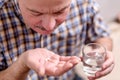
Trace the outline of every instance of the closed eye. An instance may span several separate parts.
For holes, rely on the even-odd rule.
[[[64,11],[59,11],[61,12],[56,12],[53,14],[57,15],[60,15],[64,13]]]
[[[40,16],[44,14],[42,13],[38,13],[32,12],[31,14],[35,16]]]
[[[43,15],[44,14],[37,11],[36,11],[28,8],[26,9],[30,11],[32,15],[37,16]]]

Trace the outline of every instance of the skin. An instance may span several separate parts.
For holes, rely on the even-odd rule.
[[[77,64],[80,62],[80,58],[73,56],[60,56],[46,49],[40,48],[35,49],[29,50],[25,52],[20,56],[19,57],[16,62],[15,62],[9,67],[7,69],[0,72],[0,80],[25,80],[26,77],[30,69],[32,69],[38,73],[38,75],[42,76],[46,75],[53,76],[57,76],[61,75],[66,72],[72,68]],[[48,0],[19,0],[18,2],[20,6],[20,9],[24,18],[24,20],[28,26],[37,32],[41,34],[48,34],[52,32],[56,27],[58,25],[63,22],[66,18],[67,15],[69,11],[70,4],[70,0],[49,0],[51,1]],[[36,26],[38,26],[41,28],[36,28]],[[49,4],[50,2],[52,3],[50,4]],[[43,4],[44,2],[44,6]]]
[[[42,76],[47,75],[53,76],[57,76],[61,75],[66,72],[72,68],[77,64],[81,61],[80,60],[78,57],[72,56],[64,57],[66,56],[61,56],[57,55],[50,51],[46,49],[40,48],[35,49],[29,50],[21,54],[23,55],[19,56],[18,60],[15,62],[9,67],[7,69],[0,72],[0,80],[25,80],[26,77],[30,69],[32,69],[38,73],[38,75]],[[71,0],[18,0],[19,5],[22,15],[27,26],[28,26],[32,29],[41,34],[48,34],[52,33],[55,29],[59,25],[64,21],[69,13],[70,8],[70,4]],[[90,80],[94,80],[101,77],[106,75],[111,72],[114,66],[114,62],[111,50],[112,48],[112,42],[110,38],[102,38],[95,41],[97,43],[104,44],[106,47],[108,49],[105,63],[103,65],[103,70],[95,74],[97,75],[94,78],[88,77]],[[50,66],[47,65],[49,64]],[[52,4],[49,4],[50,3]]]
[[[35,49],[29,50],[23,53],[16,62],[13,63],[10,67],[5,70],[0,72],[0,80],[25,80],[26,77],[30,69],[34,70],[34,72],[35,70],[37,74],[41,76],[47,75],[52,76],[59,76],[61,75],[72,68],[78,63],[80,62],[80,59],[78,57],[72,56],[64,57],[66,56],[60,56],[46,49],[42,48],[39,48]]]
[[[19,0],[19,3],[22,15],[26,24],[31,28],[37,32],[41,34],[49,34],[60,24],[64,21],[69,13],[70,8],[70,4],[71,0],[50,0],[52,1],[48,0],[29,0],[31,1],[25,0]],[[50,3],[52,4],[49,4]]]

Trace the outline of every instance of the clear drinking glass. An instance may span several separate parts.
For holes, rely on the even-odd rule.
[[[104,61],[105,61],[106,51],[105,47],[99,44],[95,43],[90,43],[86,45],[85,45],[82,50],[83,58],[83,70],[87,76],[89,76],[94,77],[96,72],[102,69],[101,67]]]

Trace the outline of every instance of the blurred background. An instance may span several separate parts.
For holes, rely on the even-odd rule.
[[[115,66],[112,72],[108,75],[99,79],[96,80],[120,80],[120,21],[116,21],[117,18],[118,20],[118,14],[119,15],[120,15],[120,6],[120,0],[96,0],[100,5],[100,10],[101,14],[103,17],[103,18],[107,24],[110,28],[111,32],[111,37],[113,40],[113,48],[114,46],[113,50],[113,54],[115,59]],[[83,77],[84,80],[88,80],[82,69],[82,65],[81,63],[76,66],[76,71],[79,75]],[[120,18],[119,16],[119,20]]]
[[[117,18],[118,12],[120,15],[120,0],[95,0],[99,3],[100,7],[100,11],[102,16],[103,16],[104,20],[108,22],[115,18],[116,16]]]

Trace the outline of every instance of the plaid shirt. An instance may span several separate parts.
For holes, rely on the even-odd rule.
[[[42,35],[34,31],[30,28],[26,27],[26,26],[20,13],[19,6],[18,8],[17,0],[0,0],[0,69],[1,71],[5,69],[10,66],[10,65],[16,61],[20,54],[30,49],[39,48],[46,48],[60,55],[64,55],[68,56],[73,55],[78,55],[80,52],[81,46],[87,43],[95,40],[101,37],[104,37],[109,35],[107,30],[106,27],[101,19],[101,18],[98,13],[99,13],[98,8],[98,4],[92,0],[72,0],[70,13],[69,14],[64,22],[52,33],[48,35]],[[59,77],[47,76],[42,77],[37,75],[34,71],[31,70],[28,75],[27,80],[73,80],[71,75],[75,74],[74,73],[73,70],[71,70],[66,73],[62,76]]]

